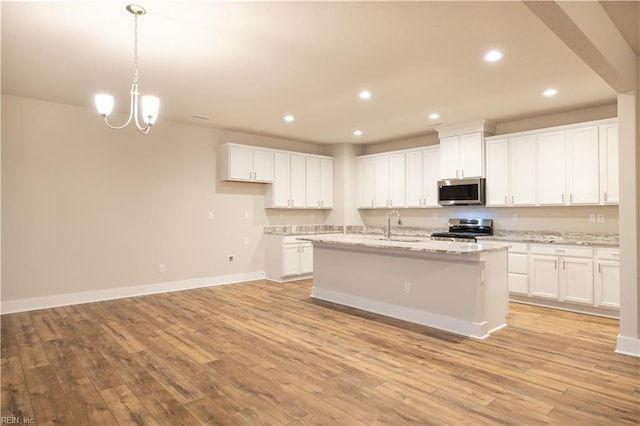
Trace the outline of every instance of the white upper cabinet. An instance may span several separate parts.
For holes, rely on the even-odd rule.
[[[361,157],[357,158],[358,194],[358,208],[380,208],[405,207],[405,153],[394,153],[392,154],[384,154]]]
[[[537,134],[537,159],[538,203],[541,205],[564,205],[567,201],[565,194],[565,131],[548,132]]]
[[[487,193],[486,203],[490,206],[536,205],[535,180],[536,173],[535,166],[535,137],[531,135],[523,136],[492,138],[486,142],[486,189]]]
[[[274,155],[272,150],[264,149],[241,145],[225,144],[220,147],[220,168],[222,180],[267,183],[273,182],[274,164]]]
[[[406,152],[406,207],[435,207],[439,206],[437,200],[437,182],[440,177],[440,158],[438,145],[414,151]]]
[[[476,177],[483,176],[484,160],[484,152],[482,132],[476,132],[457,136],[453,136],[445,137],[440,139],[440,158],[441,176],[443,179],[448,178],[455,178]]]
[[[600,203],[605,204],[617,204],[619,201],[619,176],[618,131],[618,127],[617,123],[610,123],[599,126],[599,156],[600,178]]]
[[[275,208],[305,208],[305,156],[278,152],[274,153],[274,162],[275,168],[273,185],[267,192],[267,197],[265,203],[266,207]]]
[[[332,208],[333,202],[333,160],[329,158],[312,157],[308,156],[306,159],[306,184],[305,207],[310,208]]]
[[[598,126],[595,125],[566,130],[566,147],[567,151],[566,158],[566,178],[568,197],[568,202],[573,205],[582,204],[599,204],[599,150],[598,137],[599,133]]]
[[[510,177],[509,150],[509,138],[501,138],[486,141],[486,204],[489,206],[504,206],[509,205],[510,197],[510,189],[509,185]]]

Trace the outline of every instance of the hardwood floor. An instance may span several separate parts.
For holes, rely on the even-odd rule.
[[[483,341],[462,338],[448,333],[309,299],[311,280],[282,284],[260,281],[7,315],[1,317],[2,416],[35,419],[36,424],[80,425],[313,424],[539,424],[543,423],[591,425],[638,424],[640,417],[640,359],[614,354],[618,321],[512,303],[507,327]]]

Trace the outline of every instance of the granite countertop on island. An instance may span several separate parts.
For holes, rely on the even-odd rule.
[[[300,240],[310,241],[316,243],[383,249],[430,253],[460,255],[475,254],[506,249],[508,246],[487,245],[480,243],[469,243],[438,241],[433,241],[428,238],[425,238],[400,236],[394,235],[389,240],[379,235],[365,234],[341,234],[339,235],[326,235],[308,236],[297,238]]]

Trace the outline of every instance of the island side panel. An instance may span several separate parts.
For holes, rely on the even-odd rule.
[[[377,249],[318,243],[314,245],[314,282],[312,297],[362,309],[476,338],[485,338],[491,328],[498,328],[496,324],[489,325],[486,316],[491,309],[484,305],[486,301],[485,288],[481,280],[481,269],[486,266],[486,257],[476,254],[458,255],[410,252],[405,250]],[[505,263],[503,272],[505,276],[505,301],[507,296],[506,280],[507,272]],[[404,292],[405,282],[410,284],[410,292]]]
[[[506,250],[487,252],[480,255],[484,260],[485,265],[484,278],[484,295],[485,317],[487,321],[488,333],[490,333],[506,326],[506,318],[508,314],[509,306],[508,279],[508,251]]]

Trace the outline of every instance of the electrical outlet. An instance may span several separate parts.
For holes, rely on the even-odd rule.
[[[158,267],[158,272],[160,273],[164,273],[165,271],[165,265],[163,264],[159,264]]]
[[[404,293],[410,293],[411,287],[411,286],[410,282],[404,282],[404,287],[403,289]]]
[[[597,221],[598,223],[602,223],[605,221],[605,217],[604,214],[597,214]]]
[[[590,213],[592,214],[589,214],[589,222],[596,222],[596,215],[594,213]]]
[[[233,263],[234,261],[234,254],[233,256],[232,254],[228,256],[228,261],[229,263]]]
[[[249,238],[245,236],[243,241],[244,243],[244,245],[248,245],[249,243]]]
[[[244,219],[249,219],[249,211],[245,211],[244,214]]]
[[[214,213],[213,211],[209,211],[208,216],[209,220],[213,220],[214,218]]]

